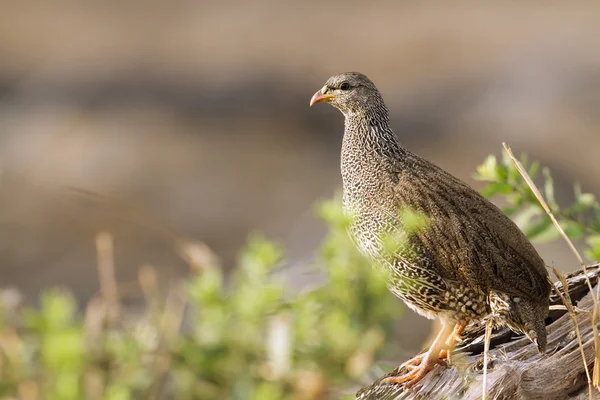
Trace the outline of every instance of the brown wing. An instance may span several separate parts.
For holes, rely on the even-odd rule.
[[[526,298],[543,298],[549,295],[550,288],[547,278],[547,272],[543,261],[529,241],[517,226],[496,206],[463,182],[429,162],[410,153],[412,168],[398,171],[398,184],[395,190],[395,196],[399,206],[406,207],[425,214],[429,217],[430,222],[427,228],[411,236],[411,242],[419,249],[420,255],[436,267],[441,275],[448,278],[467,281],[471,286],[479,287],[487,292],[491,289]]]

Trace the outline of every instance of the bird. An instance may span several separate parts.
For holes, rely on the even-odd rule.
[[[331,77],[311,98],[310,106],[320,102],[328,103],[342,112],[345,118],[345,126],[341,149],[342,203],[344,213],[350,217],[348,232],[358,248],[374,266],[386,269],[388,288],[413,310],[430,319],[439,319],[441,328],[428,350],[412,358],[399,367],[404,374],[387,378],[387,383],[410,387],[422,380],[437,364],[449,364],[452,351],[461,338],[461,333],[468,324],[490,322],[494,328],[507,326],[516,333],[522,333],[534,343],[541,354],[545,351],[547,343],[545,323],[549,307],[550,283],[545,263],[522,231],[495,205],[463,181],[402,146],[390,126],[389,111],[378,89],[366,75],[358,72],[346,72]],[[408,220],[406,210],[424,217],[424,224],[416,230]],[[398,245],[390,247],[388,241],[390,237],[398,238]]]

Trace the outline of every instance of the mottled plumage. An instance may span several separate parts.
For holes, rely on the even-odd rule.
[[[345,128],[341,156],[344,211],[353,217],[350,233],[360,250],[377,264],[390,270],[390,289],[414,310],[429,318],[440,318],[444,327],[437,347],[432,346],[431,352],[450,351],[454,342],[448,333],[455,324],[454,335],[458,335],[466,323],[491,318],[495,325],[508,325],[511,329],[526,334],[543,352],[546,345],[545,318],[547,314],[550,288],[544,263],[522,232],[501,210],[459,179],[401,146],[389,125],[388,110],[378,90],[365,75],[353,72],[340,74],[329,79],[323,88],[314,95],[311,104],[325,100],[345,115]],[[426,216],[428,221],[423,229],[407,232],[402,221],[402,209],[409,209]],[[416,383],[430,368],[435,354],[420,364],[421,372],[398,382]],[[405,245],[390,253],[384,242],[392,235],[404,237]]]

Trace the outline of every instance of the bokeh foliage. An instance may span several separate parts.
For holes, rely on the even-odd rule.
[[[189,258],[194,274],[176,290],[163,297],[157,289],[151,267],[140,271],[140,284],[146,300],[144,309],[135,315],[122,312],[113,315],[115,305],[102,296],[96,297],[80,313],[70,294],[52,289],[42,295],[39,308],[8,308],[3,296],[0,317],[0,399],[104,399],[115,400],[168,398],[210,400],[214,399],[261,400],[352,398],[353,389],[372,370],[386,343],[390,341],[394,324],[401,316],[402,306],[387,290],[383,273],[374,268],[359,254],[346,233],[349,220],[342,214],[339,200],[329,200],[320,205],[317,213],[329,225],[329,232],[321,247],[318,259],[311,271],[324,277],[325,284],[296,293],[280,272],[285,263],[283,248],[259,235],[252,235],[233,273],[226,277],[212,257]],[[558,236],[548,218],[510,160],[491,156],[477,169],[476,179],[486,182],[483,195],[496,198],[504,204],[503,208],[534,241],[556,240]],[[576,184],[573,203],[561,209],[555,200],[553,181],[548,169],[542,169],[541,181],[545,197],[567,234],[586,243],[586,256],[600,260],[600,205],[593,194],[585,193]],[[426,219],[407,210],[401,217],[407,227],[418,229],[427,224]],[[532,177],[536,176],[540,165],[522,160]]]
[[[0,329],[0,397],[30,399],[134,399],[147,398],[268,400],[338,398],[371,369],[402,310],[402,304],[387,292],[385,279],[362,258],[346,234],[347,219],[343,216],[338,199],[321,204],[318,213],[330,228],[312,272],[325,276],[325,283],[318,287],[293,294],[279,270],[285,263],[283,249],[259,235],[252,235],[236,269],[226,278],[218,265],[210,262],[194,269],[199,272],[185,282],[177,292],[165,300],[148,289],[147,309],[140,315],[115,320],[94,316],[107,308],[101,297],[92,301],[83,315],[78,314],[76,304],[67,293],[53,290],[42,295],[40,309],[18,310],[12,318],[2,318]]]
[[[532,192],[507,154],[504,152],[500,161],[492,154],[477,168],[475,179],[486,182],[486,186],[482,191],[483,195],[489,198],[496,198],[505,204],[502,209],[505,214],[510,215],[531,241],[541,243],[555,240],[559,238],[560,234]],[[573,199],[570,204],[560,207],[555,197],[554,181],[548,167],[541,168],[542,173],[539,177],[540,166],[538,162],[529,162],[526,153],[519,160],[532,179],[538,181],[537,185],[561,227],[570,238],[576,240],[582,240],[587,244],[585,255],[591,260],[600,260],[600,204],[594,194],[583,192],[580,184],[575,183],[573,187]]]

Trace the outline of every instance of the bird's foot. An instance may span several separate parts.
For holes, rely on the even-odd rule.
[[[402,364],[399,368],[399,370],[406,369],[410,371],[417,369],[422,363],[428,353],[424,352],[410,359]],[[442,350],[439,355],[438,360],[437,358],[436,363],[442,365],[446,365],[447,361],[448,354],[447,350]]]
[[[403,384],[406,389],[418,383],[422,379],[438,364],[446,364],[446,360],[450,360],[451,353],[456,343],[456,338],[459,337],[467,323],[457,322],[453,328],[447,320],[442,320],[442,329],[438,334],[427,352],[420,354],[401,365],[400,370],[404,369],[409,371],[403,375],[385,378],[381,383],[388,384],[392,383]]]
[[[438,357],[431,357],[430,352],[421,353],[407,361],[400,366],[399,370],[406,369],[408,372],[402,375],[385,378],[382,382],[384,384],[392,384],[390,383],[403,384],[407,389],[417,383],[426,376],[428,372],[432,370],[434,366],[438,364],[443,365],[447,365],[446,360],[448,356],[448,351],[444,349],[440,351]]]
[[[463,341],[461,334],[461,333],[454,331],[452,334],[448,339],[446,343],[449,346],[453,346]]]

